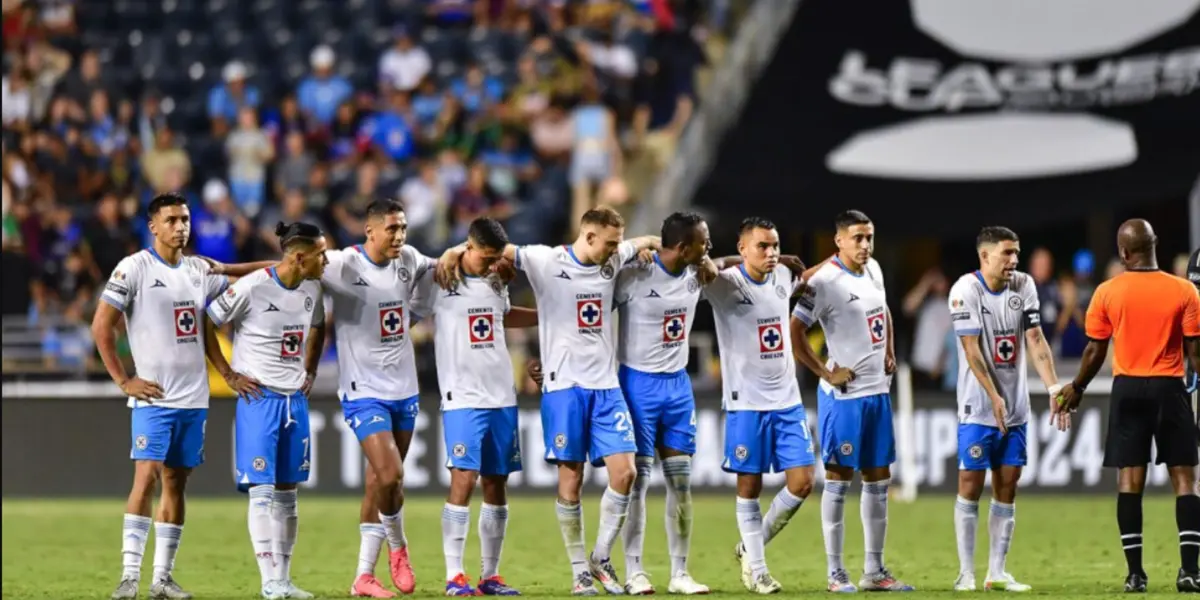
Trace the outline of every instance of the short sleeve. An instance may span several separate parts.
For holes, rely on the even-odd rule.
[[[314,305],[311,326],[314,327],[322,327],[325,322],[325,306],[323,290],[318,287],[318,293]]]
[[[411,268],[414,281],[423,277],[426,273],[434,271],[436,267],[436,259],[428,257],[423,254],[413,246],[405,245],[402,250],[402,255],[405,261]]]
[[[819,320],[823,297],[821,282],[814,281],[809,283],[808,287],[804,291],[797,299],[792,315],[810,327]]]
[[[505,285],[501,285],[500,290],[500,295],[502,299],[503,305],[503,310],[504,314],[508,314],[512,308],[511,299],[508,287]]]
[[[412,319],[423,318],[431,316],[433,312],[436,295],[436,284],[431,270],[427,270],[423,275],[415,280],[412,289],[412,295],[410,301],[410,315]]]
[[[949,308],[954,331],[959,336],[969,336],[980,335],[982,328],[980,316],[980,304],[978,293],[970,282],[958,281],[951,289],[948,300]]]
[[[238,321],[248,312],[249,298],[252,288],[252,282],[254,278],[243,278],[229,287],[208,306],[207,314],[214,326],[220,327],[227,323]]]
[[[739,275],[736,268],[721,270],[715,279],[702,289],[702,297],[709,301],[710,304],[717,305],[722,305],[726,304],[731,296],[736,292],[737,288],[736,279]]]
[[[139,286],[141,275],[141,267],[132,255],[121,260],[112,272],[101,295],[101,300],[122,312],[126,312],[133,304],[135,293]]]
[[[543,245],[526,245],[517,247],[515,267],[523,272],[532,279],[539,276],[553,260],[554,256],[554,252],[553,248]]]
[[[202,275],[204,282],[205,294],[206,302],[211,302],[229,287],[229,277],[213,273],[210,264],[205,260],[195,257],[189,257],[187,258],[192,264]]]
[[[1085,324],[1086,336],[1091,339],[1103,341],[1112,338],[1113,328],[1107,306],[1108,285],[1101,284],[1095,291],[1090,302],[1086,313]]]
[[[1200,337],[1200,294],[1193,285],[1187,284],[1182,285],[1185,295],[1183,310],[1183,336],[1190,338]]]
[[[619,244],[616,256],[618,263],[618,267],[627,264],[637,256],[639,251],[633,241],[629,241],[627,240]]]
[[[322,283],[326,283],[340,281],[346,262],[346,250],[328,250],[325,252],[328,263],[325,268],[322,275]]]

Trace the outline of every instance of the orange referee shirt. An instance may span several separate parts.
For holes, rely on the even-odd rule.
[[[1140,377],[1181,377],[1185,375],[1183,348],[1183,337],[1200,337],[1200,295],[1192,284],[1186,280],[1161,271],[1128,271],[1101,284],[1095,291],[1086,314],[1086,333],[1089,338],[1100,340],[1112,339],[1114,348],[1113,374]]]

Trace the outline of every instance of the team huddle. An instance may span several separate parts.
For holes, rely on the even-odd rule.
[[[538,326],[541,357],[528,370],[540,387],[545,460],[558,466],[556,514],[573,572],[572,595],[655,593],[642,561],[647,487],[656,460],[667,482],[666,527],[671,574],[667,592],[690,595],[710,592],[687,571],[692,522],[691,461],[696,449],[695,403],[688,374],[689,336],[701,297],[710,304],[716,324],[726,417],[722,468],[737,475],[736,521],[741,540],[734,549],[746,590],[764,595],[782,590],[766,565],[765,548],[785,527],[813,490],[817,458],[796,375],[797,361],[819,376],[819,447],[826,474],[820,507],[831,591],[912,591],[884,563],[891,464],[896,459],[889,389],[896,362],[883,276],[874,252],[874,224],[858,210],[840,214],[835,224],[838,253],[812,269],[781,253],[778,232],[770,221],[751,217],[741,223],[736,256],[712,259],[708,227],[696,214],[673,213],[659,235],[624,239],[624,222],[614,210],[598,208],[583,215],[578,239],[566,246],[512,245],[499,222],[484,218],[471,223],[466,242],[433,259],[406,245],[407,222],[400,204],[382,199],[368,207],[363,245],[327,250],[321,230],[305,224],[279,225],[283,258],[278,262],[226,265],[182,254],[191,228],[184,198],[163,194],[149,206],[154,245],[121,261],[106,286],[93,328],[108,372],[130,398],[135,479],[124,518],[123,575],[113,598],[135,598],[151,524],[156,536],[152,598],[191,598],[171,575],[183,528],[183,490],[189,472],[202,462],[208,398],[206,357],[237,394],[235,484],[250,497],[247,520],[264,598],[312,598],[292,581],[290,565],[298,534],[297,485],[307,480],[311,462],[307,399],[327,337],[335,334],[341,409],[370,463],[360,517],[361,547],[351,596],[384,598],[396,596],[375,575],[375,563],[387,543],[390,583],[403,595],[416,589],[404,528],[403,463],[416,426],[418,388],[410,326],[419,319],[432,319],[450,491],[441,515],[447,596],[520,595],[499,573],[508,518],[506,479],[521,468],[516,388],[504,330]],[[987,589],[1027,591],[1004,567],[1015,524],[1015,488],[1026,459],[1025,428],[1030,413],[1027,354],[1052,398],[1060,393],[1048,344],[1041,334],[1036,286],[1017,270],[1019,239],[1006,228],[989,227],[978,238],[980,269],[959,279],[950,292],[949,309],[959,339],[959,495],[953,511],[961,567],[955,590],[974,590],[975,539],[985,475],[992,471]],[[861,474],[865,561],[856,586],[843,562],[845,498],[856,471]],[[587,551],[580,499],[587,464],[608,472],[594,545]],[[484,496],[478,522],[481,562],[478,580],[469,579],[463,564],[472,495],[478,482]],[[137,374],[128,377],[116,356],[113,329],[124,315]],[[512,306],[507,288],[516,270],[528,278],[537,307]],[[786,483],[763,513],[760,503],[764,473],[786,473]],[[807,341],[807,329],[819,325],[826,335],[829,358],[822,362]],[[234,326],[232,362],[222,356],[216,328]],[[619,538],[627,561],[623,582],[609,559]],[[159,514],[151,519],[152,489],[162,481]],[[1059,429],[1070,427],[1070,411],[1054,413]]]

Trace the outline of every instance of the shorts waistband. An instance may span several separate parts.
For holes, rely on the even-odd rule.
[[[621,364],[619,368],[623,370],[643,376],[661,379],[673,379],[687,376],[686,368],[670,372],[648,372],[637,369]]]

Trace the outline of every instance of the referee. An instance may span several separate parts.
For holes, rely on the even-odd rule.
[[[1077,377],[1062,389],[1058,403],[1051,403],[1054,413],[1078,408],[1083,392],[1104,364],[1110,342],[1114,345],[1113,375],[1104,465],[1119,469],[1117,519],[1129,572],[1125,582],[1125,592],[1146,592],[1147,578],[1142,563],[1143,493],[1153,442],[1157,449],[1156,463],[1166,463],[1177,498],[1176,513],[1182,564],[1176,582],[1178,592],[1200,593],[1200,498],[1196,494],[1196,466],[1200,460],[1197,447],[1198,434],[1192,406],[1184,384],[1184,347],[1194,367],[1200,365],[1200,294],[1187,281],[1159,270],[1156,259],[1156,238],[1149,222],[1135,218],[1120,225],[1117,238],[1119,255],[1126,272],[1103,283],[1095,291],[1086,314],[1086,332],[1089,339]]]

